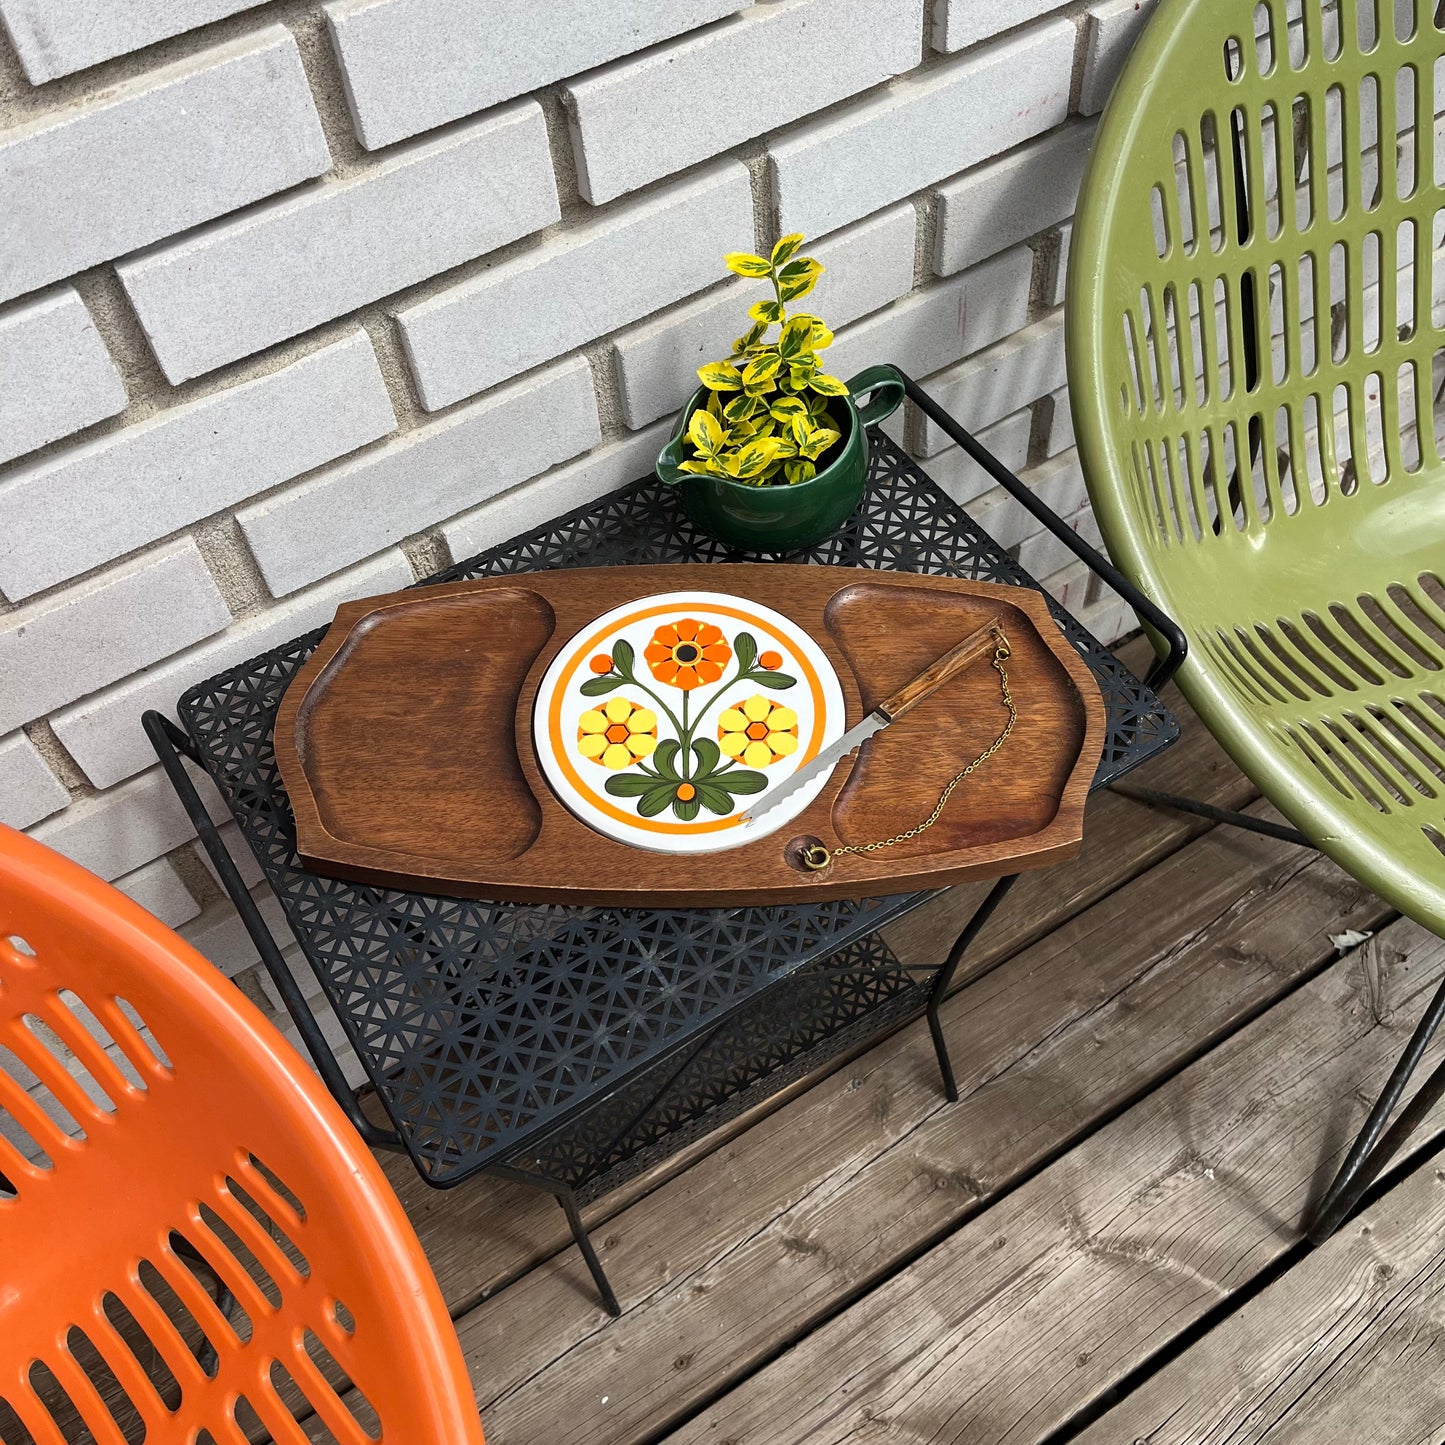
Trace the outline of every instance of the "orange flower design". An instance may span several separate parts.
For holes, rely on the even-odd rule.
[[[579,718],[578,749],[583,756],[612,770],[619,770],[651,754],[657,745],[657,714],[625,698],[615,696],[602,707],[583,712]]]
[[[643,655],[655,678],[660,682],[689,691],[702,685],[719,681],[733,654],[718,627],[688,617],[657,628]]]
[[[718,743],[723,754],[738,760],[750,768],[761,769],[796,751],[799,745],[797,712],[759,694],[734,704],[720,714],[718,728]]]

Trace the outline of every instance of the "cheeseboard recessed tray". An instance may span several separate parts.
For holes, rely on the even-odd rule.
[[[296,819],[298,853],[310,868],[340,877],[453,896],[651,907],[774,904],[902,892],[1045,865],[1072,856],[1081,842],[1084,804],[1102,745],[1105,712],[1092,673],[1059,633],[1040,594],[1030,589],[920,575],[809,565],[700,564],[545,571],[418,589],[347,603],[283,697],[275,730],[275,751]],[[909,831],[929,815],[954,774],[994,740],[1007,716],[997,670],[983,661],[957,674],[853,754],[750,824],[746,809],[970,633],[997,619],[1008,639],[1007,677],[1018,719],[1005,744],[956,790],[928,831],[874,852],[833,854]]]

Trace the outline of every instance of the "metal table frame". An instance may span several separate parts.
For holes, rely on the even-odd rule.
[[[906,969],[877,937],[879,928],[937,893],[776,908],[653,911],[501,904],[440,898],[323,878],[302,869],[294,854],[294,828],[269,741],[277,705],[288,681],[325,633],[320,629],[189,689],[178,706],[183,728],[151,710],[142,720],[150,739],[325,1083],[369,1144],[406,1151],[427,1183],[446,1189],[482,1171],[548,1191],[557,1198],[608,1311],[619,1307],[581,1221],[579,1207],[826,1061],[924,1012],[949,1100],[959,1097],[938,1010],[968,949],[1016,877],[1000,877],[939,965]],[[874,432],[868,492],[852,520],[802,560],[965,576],[1039,586],[883,434]],[[1107,785],[1178,738],[1177,724],[1154,694],[1185,656],[1181,630],[910,380],[906,391],[915,404],[1141,616],[1165,651],[1143,684],[1051,597],[1054,618],[1099,678],[1110,722],[1095,788]],[[649,477],[417,585],[563,566],[739,558],[690,530],[669,488]],[[366,1115],[208,813],[184,760],[199,765],[216,784],[258,861],[391,1122],[387,1128]]]

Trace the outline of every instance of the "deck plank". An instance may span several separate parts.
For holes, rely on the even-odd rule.
[[[1445,1168],[1433,1161],[1423,1164],[1358,1218],[1137,1389],[1132,1395],[1076,1438],[1075,1445],[1109,1445],[1133,1440],[1186,1445],[1343,1445],[1387,1441],[1394,1445],[1437,1445],[1445,1430]]]
[[[609,1222],[600,1243],[624,1305],[624,1317],[609,1323],[560,1273],[544,1267],[460,1319],[459,1329],[492,1445],[631,1442],[666,1428],[913,1256],[1335,956],[1328,935],[1345,927],[1369,928],[1388,915],[1382,905],[1316,854],[1232,830],[1220,830],[1189,846],[962,992],[944,1010],[964,1100],[943,1107],[925,1029],[914,1025]],[[796,1380],[780,1388],[822,1401],[837,1373],[820,1361],[804,1391]]]
[[[554,1256],[574,1277],[578,1291],[591,1290],[555,1202],[535,1191],[481,1177],[444,1192],[426,1186],[406,1157],[384,1153],[378,1157],[415,1226],[453,1313],[459,1314]],[[1209,830],[1210,825],[1193,817],[1150,810],[1109,793],[1091,800],[1082,852],[1073,862],[1024,877],[994,916],[956,982],[957,988],[1043,936]],[[1172,702],[1184,721],[1184,736],[1176,746],[1139,772],[1139,779],[1154,787],[1184,791],[1223,807],[1243,807],[1257,794],[1205,730],[1192,720],[1176,695]],[[592,1229],[738,1135],[847,1063],[842,1059],[603,1198],[583,1212]],[[987,884],[957,888],[889,928],[887,940],[905,962],[937,961],[987,889]],[[1141,667],[1146,655],[1136,642],[1125,654]]]
[[[1333,1171],[1369,1105],[1365,1095],[1387,1072],[1425,1000],[1445,974],[1445,942],[1402,920],[1388,927],[1375,950],[1356,949],[853,1306],[667,1438],[670,1445],[774,1445],[882,1441],[1022,1444],[1047,1438],[1186,1327],[1217,1308],[1298,1240],[1297,1227],[1309,1201]],[[1381,1023],[1363,961],[1373,951],[1388,1004]],[[1437,1110],[1414,1142],[1417,1149],[1436,1135],[1445,1111]]]

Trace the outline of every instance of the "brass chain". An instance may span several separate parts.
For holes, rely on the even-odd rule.
[[[833,858],[850,854],[864,854],[890,847],[919,836],[938,821],[955,789],[969,776],[993,757],[1009,738],[1017,720],[1017,710],[1011,695],[1008,676],[1003,663],[1012,655],[1006,635],[997,626],[994,630],[996,646],[991,664],[999,674],[1001,697],[1008,711],[1008,720],[992,743],[971,762],[955,774],[943,790],[931,814],[923,821],[912,828],[890,838],[859,845],[840,846],[830,850],[821,844],[813,844],[802,852],[802,861],[810,870],[819,871],[827,866]]]

